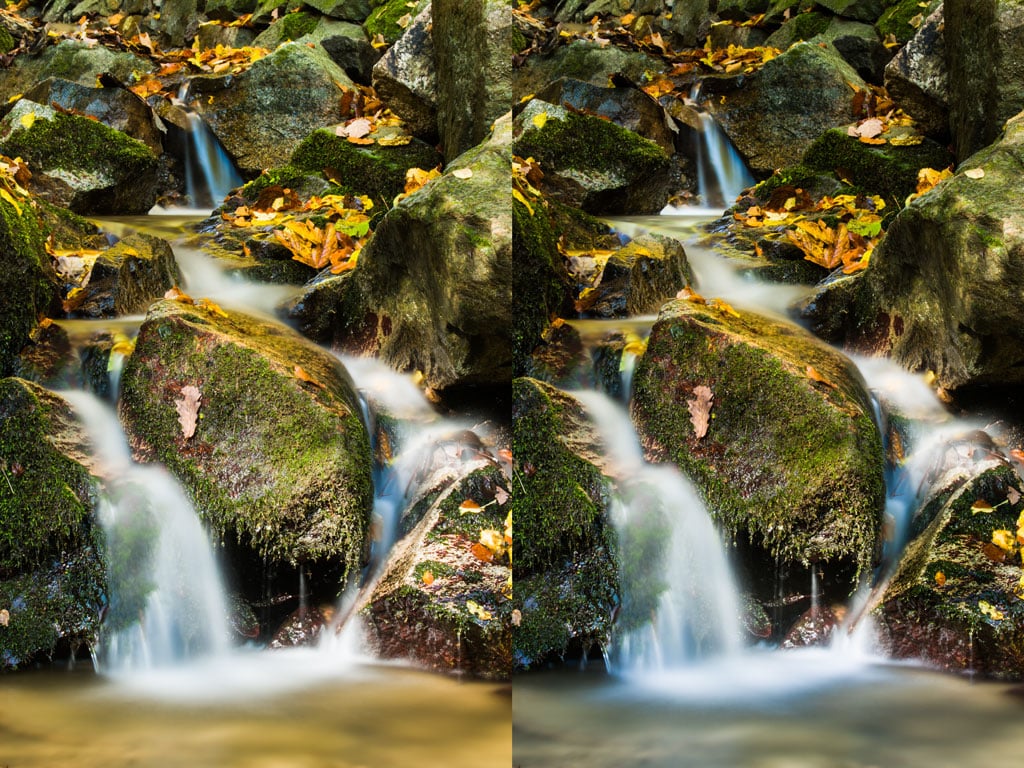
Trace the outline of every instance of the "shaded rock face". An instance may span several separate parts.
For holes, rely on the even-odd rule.
[[[944,3],[945,37],[949,83],[950,125],[957,156],[961,161],[998,138],[1004,123],[1024,108],[1024,6],[1013,0],[983,0],[979,2],[964,0],[948,0]]]
[[[405,122],[407,129],[416,136],[431,141],[436,140],[438,133],[437,119],[438,89],[434,44],[431,32],[432,18],[429,4],[412,22],[401,36],[374,66],[372,73],[372,84],[382,101]]]
[[[0,93],[5,99],[16,93],[25,93],[39,82],[51,77],[76,82],[87,87],[94,87],[98,75],[107,71],[122,82],[129,82],[133,72],[145,73],[153,71],[153,65],[147,60],[126,52],[116,52],[101,46],[90,46],[83,41],[65,40],[56,45],[45,48],[38,56],[18,55],[10,68],[0,68]]]
[[[160,238],[143,234],[134,234],[125,238],[97,258],[93,265],[87,285],[83,288],[83,299],[72,313],[77,316],[97,318],[144,313],[152,302],[162,297],[168,290],[181,282],[181,275],[169,244]]]
[[[436,0],[432,3],[433,25],[431,34],[434,42],[437,74],[438,128],[445,157],[454,158],[487,138],[493,123],[512,107],[512,70],[511,15],[509,5],[501,0],[485,0],[479,3],[466,3],[461,0]]]
[[[511,380],[512,232],[508,188],[511,153],[511,121],[508,117],[497,125],[493,138],[449,164],[446,174],[404,199],[383,218],[360,258],[359,268],[352,275],[342,275],[314,285],[290,310],[304,332],[357,353],[375,353],[397,370],[420,370],[429,386],[439,390],[455,386],[479,385],[498,386]],[[464,170],[469,176],[454,175]]]
[[[544,191],[564,203],[581,208],[589,213],[650,214],[659,212],[667,202],[672,182],[672,165],[668,154],[655,143],[605,120],[587,115],[571,113],[565,108],[534,99],[515,117],[515,153],[521,157],[532,157],[540,162],[544,175]]]
[[[852,305],[847,344],[866,351],[888,352],[909,370],[932,370],[941,386],[950,389],[977,383],[1017,384],[1024,380],[1024,336],[1020,332],[1019,299],[1021,262],[1024,246],[1018,190],[1021,164],[1024,159],[1024,118],[1009,122],[1002,140],[972,157],[960,167],[966,170],[980,169],[985,176],[975,179],[960,173],[914,201],[893,221],[882,244],[872,257],[872,264]]]
[[[98,630],[105,589],[105,569],[100,557],[101,537],[93,518],[93,480],[87,467],[88,443],[65,400],[23,379],[0,379],[0,457],[8,493],[0,494],[0,607],[9,619],[0,626],[0,670],[14,668],[53,652],[58,642],[71,644],[90,643]]]
[[[526,668],[563,655],[570,646],[587,651],[591,645],[605,643],[611,630],[619,585],[618,566],[614,558],[615,535],[607,515],[606,480],[598,466],[601,442],[585,415],[582,406],[573,397],[543,382],[524,378],[513,381],[513,409],[515,472],[523,484],[511,497],[517,537],[521,544],[516,551],[514,602],[522,617],[513,637],[515,667]]]
[[[155,203],[159,181],[159,162],[153,151],[144,144],[99,122],[75,115],[59,113],[51,107],[21,98],[0,123],[0,150],[12,157],[21,157],[27,160],[33,173],[32,188],[43,198],[81,214],[139,214],[148,212]]]
[[[970,476],[956,475],[939,479],[930,490],[924,507],[930,517],[918,521],[927,526],[908,546],[899,565],[873,613],[882,649],[897,658],[919,658],[945,671],[971,671],[995,678],[1020,680],[1024,669],[1024,605],[1019,597],[1022,572],[1015,534],[1018,518],[1024,505],[1009,489],[1020,489],[1020,478],[1006,460],[994,459],[975,465]],[[971,510],[978,500],[988,501],[995,509],[982,513]],[[999,530],[1005,534],[1004,547],[995,545]]]
[[[644,236],[636,239],[609,257],[592,292],[580,299],[581,310],[586,316],[609,318],[656,313],[664,302],[676,295],[678,291],[691,282],[692,278],[683,247],[678,241],[666,237]]]
[[[364,561],[372,493],[368,437],[359,418],[359,403],[347,375],[336,359],[286,328],[238,313],[225,314],[219,309],[166,300],[154,304],[142,326],[133,353],[123,373],[119,411],[134,452],[141,461],[162,461],[187,488],[204,520],[270,564],[305,563],[315,581],[317,574],[336,569],[351,577]],[[191,423],[181,412],[192,413]]]
[[[664,61],[639,52],[622,50],[613,46],[600,47],[597,43],[577,39],[568,46],[560,46],[547,55],[531,55],[513,74],[513,102],[517,103],[526,95],[538,93],[550,83],[560,78],[570,78],[586,82],[599,87],[607,86],[610,74],[619,72],[634,82],[641,82],[645,73],[660,73],[665,71]]]
[[[351,81],[323,50],[295,43],[286,43],[237,77],[199,78],[193,80],[190,95],[196,98],[205,120],[245,176],[255,176],[263,169],[277,166],[287,156],[314,130],[341,122],[345,116],[341,114],[341,90],[354,88]]]
[[[728,530],[747,533],[753,544],[776,556],[781,563],[828,563],[830,571],[855,564],[862,573],[875,561],[884,495],[882,448],[868,394],[852,362],[803,331],[751,313],[675,300],[664,306],[634,374],[632,415],[648,460],[675,462],[697,485],[717,520]],[[698,436],[699,386],[711,392],[706,434]]]
[[[0,304],[0,374],[8,375],[14,372],[18,353],[28,342],[39,317],[59,308],[59,297],[57,283],[35,215],[27,206],[28,200],[18,211],[13,204],[5,200],[0,200],[0,291],[5,298]]]
[[[864,89],[866,84],[830,44],[826,48],[800,42],[753,74],[743,88],[723,94],[723,99],[710,101],[706,104],[756,176],[769,175],[774,169],[796,164],[813,141],[827,129],[848,124],[853,120],[853,86]]]
[[[885,86],[893,100],[908,114],[914,118],[920,130],[927,135],[940,139],[949,136],[949,86],[946,55],[943,6],[941,5],[922,24],[915,35],[896,55],[885,69]]]
[[[486,562],[472,552],[482,530],[505,531],[505,509],[495,504],[472,516],[460,513],[459,506],[467,497],[483,505],[492,501],[496,488],[507,485],[507,479],[494,462],[478,461],[465,465],[462,475],[438,488],[420,489],[435,499],[412,529],[393,547],[383,574],[361,611],[368,644],[384,658],[408,658],[430,669],[493,680],[508,680],[512,668],[511,566],[504,554]],[[480,493],[489,489],[491,499]]]

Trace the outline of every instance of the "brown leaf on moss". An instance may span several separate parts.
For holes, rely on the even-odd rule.
[[[696,439],[700,440],[706,435],[709,427],[710,415],[714,397],[711,389],[703,385],[699,385],[693,390],[694,397],[687,400],[687,404]]]

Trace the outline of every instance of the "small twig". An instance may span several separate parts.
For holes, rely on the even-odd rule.
[[[15,491],[5,468],[0,467],[0,471],[3,471],[4,477],[11,492],[13,496],[17,495]]]

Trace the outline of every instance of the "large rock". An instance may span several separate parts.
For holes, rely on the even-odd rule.
[[[873,565],[884,497],[882,448],[869,395],[852,362],[801,329],[751,313],[685,301],[671,301],[663,307],[634,374],[632,413],[648,460],[673,462],[697,484],[717,520],[728,530],[744,534],[783,563],[829,563],[836,567],[855,564],[862,573]]]
[[[379,61],[375,64],[372,73],[372,84],[382,101],[405,122],[407,129],[415,135],[428,140],[435,140],[438,135],[437,115],[438,101],[438,88],[434,46],[431,28],[432,20],[430,4],[415,18],[402,35]],[[458,98],[465,99],[467,94],[463,94]]]
[[[433,670],[493,680],[508,680],[512,665],[512,572],[508,554],[493,555],[489,562],[472,553],[484,529],[505,536],[505,508],[492,503],[497,490],[508,482],[494,461],[478,460],[465,465],[460,477],[436,487],[419,489],[433,499],[422,518],[392,549],[386,569],[361,612],[366,638],[371,648],[382,658],[407,658]],[[461,514],[459,507],[466,498],[488,507],[475,514]]]
[[[607,481],[599,468],[600,441],[578,401],[549,385],[528,378],[513,381],[514,454],[516,461],[516,476],[523,484],[511,498],[517,541],[515,568],[514,603],[522,617],[513,637],[515,667],[526,668],[563,655],[571,648],[585,653],[591,645],[605,643],[612,626],[619,585],[618,566],[614,558],[616,538],[607,514]]]
[[[894,657],[920,659],[945,671],[977,673],[997,678],[1019,680],[1024,674],[1024,605],[1021,599],[1021,570],[1016,535],[1021,509],[1019,476],[1004,458],[991,458],[964,472],[954,469],[940,475],[926,492],[923,506],[926,516],[917,523],[918,536],[908,545],[897,570],[883,592],[873,614],[881,648]],[[991,511],[975,512],[979,500],[989,504]]]
[[[657,74],[666,71],[665,63],[661,60],[638,51],[629,51],[613,46],[601,46],[597,43],[585,40],[576,40],[566,46],[560,46],[547,54],[530,54],[514,73],[513,84],[513,100],[516,104],[524,97],[541,91],[550,83],[562,77],[584,81],[605,88],[612,73],[620,73],[634,82],[641,82],[646,73]]]
[[[517,116],[515,124],[516,138],[515,153],[521,157],[532,157],[539,161],[544,174],[544,189],[558,199],[593,214],[612,213],[621,215],[658,213],[667,202],[672,182],[672,165],[668,154],[655,143],[605,120],[584,114],[575,114],[564,108],[534,98]]]
[[[255,38],[252,45],[273,50],[283,43],[290,41],[301,41],[301,43],[318,43],[322,44],[324,40],[335,37],[342,37],[366,41],[362,28],[355,24],[318,16],[304,12],[288,13],[277,20]]]
[[[118,316],[145,312],[153,301],[163,297],[168,290],[180,283],[182,278],[170,246],[166,241],[152,235],[132,234],[122,240],[99,256],[92,265],[87,284],[83,287],[80,301],[75,302],[74,316],[95,318]]]
[[[341,94],[344,89],[354,89],[353,83],[323,50],[295,43],[286,43],[271,54],[259,60],[241,75],[218,78],[199,78],[192,82],[192,96],[198,95],[204,118],[244,176],[254,176],[264,169],[274,167],[314,130],[341,122],[346,116],[341,113]]]
[[[665,301],[676,296],[678,291],[693,281],[682,244],[672,238],[654,235],[646,235],[635,239],[611,255],[604,264],[591,290],[583,294],[577,303],[584,316],[607,318],[631,316],[656,313]]]
[[[433,36],[437,74],[437,120],[444,156],[453,158],[484,140],[488,135],[495,120],[512,108],[512,71],[511,16],[509,4],[500,0],[487,0],[477,3],[466,3],[461,0],[433,0]]]
[[[317,283],[291,310],[303,332],[320,341],[332,341],[354,352],[376,354],[398,370],[420,370],[429,386],[437,390],[459,385],[499,386],[511,379],[512,227],[508,188],[511,157],[511,120],[508,116],[499,122],[491,139],[450,163],[445,174],[398,203],[381,221],[353,272]]]
[[[326,16],[347,21],[362,22],[370,15],[372,3],[368,0],[305,0],[305,4],[315,9]]]
[[[944,5],[944,31],[949,81],[950,125],[957,157],[961,161],[998,138],[1004,123],[1024,108],[1024,4],[1016,0],[982,0],[976,3],[965,0],[948,0]]]
[[[92,642],[99,627],[105,588],[105,571],[100,555],[103,540],[94,519],[93,480],[87,467],[87,440],[65,400],[21,379],[0,379],[0,462],[5,492],[0,494],[0,610],[5,620],[0,623],[0,670],[17,667],[52,654],[59,641],[75,647]]]
[[[159,161],[148,146],[97,121],[73,114],[59,113],[52,107],[21,98],[0,123],[0,150],[12,157],[21,157],[27,160],[33,174],[32,187],[40,196],[80,214],[142,214],[148,212],[156,201],[159,179]]]
[[[881,0],[817,0],[817,5],[824,7],[839,16],[859,21],[874,22],[881,16],[885,3]]]
[[[841,55],[866,81],[880,83],[884,67],[893,56],[882,42],[873,26],[857,21],[813,12],[799,14],[785,23],[765,41],[765,45],[785,50],[798,41],[805,40],[817,44],[824,42],[831,43]]]
[[[949,132],[949,86],[946,58],[943,6],[942,5],[922,23],[915,35],[896,55],[885,69],[885,86],[893,100],[908,114],[913,117],[919,129],[927,135],[939,138],[947,137]]]
[[[430,0],[373,0],[374,7],[364,23],[364,29],[369,39],[381,40],[389,46],[393,44],[403,35],[410,25],[411,21],[416,17],[430,4]]]
[[[1020,165],[1024,160],[1024,114],[1009,122],[1003,139],[965,161],[959,173],[911,203],[890,225],[886,236],[873,255],[862,286],[853,303],[848,343],[868,351],[889,353],[910,370],[933,370],[939,385],[951,389],[974,383],[1017,384],[1024,382],[1024,337],[1018,286],[1024,251],[1024,225],[1019,204]]]
[[[36,103],[53,106],[58,105],[62,110],[91,116],[110,127],[144,143],[158,155],[163,150],[163,133],[153,112],[147,103],[127,89],[115,87],[90,87],[74,82],[57,78],[51,78],[42,82],[25,94],[25,98]]]
[[[141,461],[161,461],[186,486],[203,518],[216,530],[271,564],[304,564],[311,579],[340,569],[342,579],[354,576],[365,559],[372,492],[368,438],[359,417],[360,405],[347,375],[335,358],[283,326],[214,307],[164,300],[151,307],[123,373],[119,411],[135,455]]]
[[[15,370],[17,354],[28,341],[39,317],[60,309],[57,283],[38,223],[26,197],[17,206],[9,201],[0,199],[0,291],[5,298],[0,304],[0,374],[9,375]]]
[[[853,118],[854,87],[866,90],[865,82],[842,58],[833,46],[798,43],[754,73],[744,87],[724,94],[720,100],[709,100],[706,104],[756,176],[768,175],[775,169],[795,164],[815,139],[827,129],[848,124]]]

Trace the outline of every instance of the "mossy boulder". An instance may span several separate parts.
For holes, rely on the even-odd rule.
[[[64,40],[54,46],[47,46],[38,54],[23,53],[14,58],[12,66],[0,69],[0,93],[5,101],[15,94],[27,92],[37,83],[48,78],[59,78],[91,87],[95,86],[97,76],[107,71],[122,82],[130,82],[133,73],[147,73],[156,70],[151,61],[126,51],[118,51],[76,40]]]
[[[591,645],[607,643],[618,593],[618,567],[614,556],[616,540],[608,515],[607,481],[598,465],[600,450],[598,437],[577,400],[547,384],[524,377],[513,381],[513,449],[516,477],[524,484],[516,489],[511,501],[516,533],[514,603],[522,617],[513,637],[515,666],[523,669],[563,655],[570,650],[586,652]]]
[[[174,473],[190,493],[201,516],[215,530],[271,564],[304,564],[313,582],[326,571],[340,571],[342,579],[355,575],[365,558],[372,492],[369,443],[352,383],[337,359],[282,326],[235,312],[227,313],[215,307],[165,300],[154,304],[140,329],[134,350],[123,371],[119,411],[135,455],[140,461],[160,461]],[[187,398],[184,388],[195,387],[200,396],[193,434],[187,435],[178,414]]]
[[[581,313],[590,317],[613,318],[656,313],[665,301],[673,297],[693,280],[682,244],[673,238],[655,235],[647,235],[636,238],[610,256],[604,264],[594,286],[583,294],[578,301]]]
[[[995,678],[1017,680],[1024,676],[1024,605],[1019,596],[1022,571],[1018,555],[992,543],[995,530],[1009,533],[1009,545],[1015,549],[1014,534],[1023,505],[1013,490],[1020,487],[1020,477],[1005,460],[993,459],[977,465],[969,477],[958,476],[956,484],[938,483],[930,491],[931,503],[938,511],[924,530],[909,545],[873,613],[881,647],[893,657],[920,659],[946,671],[978,673]],[[995,508],[989,512],[976,513],[971,509],[980,498]]]
[[[751,75],[744,88],[723,94],[721,99],[708,101],[707,106],[756,176],[764,177],[776,169],[796,164],[815,139],[828,129],[848,124],[853,117],[854,88],[867,89],[864,81],[831,44],[821,45],[806,43],[798,43]]]
[[[40,318],[59,308],[59,298],[57,282],[37,219],[26,198],[17,207],[7,200],[0,200],[0,290],[6,298],[0,305],[0,374],[9,375],[14,371],[18,353],[30,339],[30,334]]]
[[[192,81],[192,95],[198,95],[204,118],[245,177],[254,177],[264,169],[275,167],[283,157],[288,155],[314,130],[341,122],[347,116],[341,113],[342,89],[354,89],[353,83],[322,49],[292,42],[282,45],[238,76],[202,78]]]
[[[33,174],[32,189],[49,201],[85,215],[146,214],[155,203],[159,185],[159,161],[153,151],[143,143],[100,122],[73,114],[60,113],[50,107],[21,98],[0,123],[0,150],[12,157],[21,157],[27,160]]]
[[[275,185],[299,189],[304,184],[314,184],[329,179],[332,193],[369,196],[378,207],[387,208],[404,188],[406,171],[410,168],[432,169],[443,163],[440,155],[433,147],[415,138],[407,144],[395,146],[356,145],[328,130],[317,130],[305,138],[294,150],[287,165],[270,170],[245,186],[241,192],[247,199],[255,200],[263,189]],[[314,177],[310,182],[305,182],[304,177]]]
[[[828,563],[831,570],[853,565],[863,574],[875,561],[884,495],[882,448],[869,395],[855,367],[847,358],[797,327],[751,313],[677,300],[664,305],[634,374],[632,415],[649,461],[674,463],[697,485],[718,523],[735,534],[746,534],[752,543],[784,563]],[[697,433],[701,398],[697,387],[706,387],[712,396],[702,410],[708,418],[706,434]]]
[[[667,202],[672,182],[672,165],[669,155],[655,143],[606,120],[584,114],[575,114],[564,108],[534,98],[515,118],[515,154],[525,158],[532,157],[539,161],[545,175],[544,190],[558,200],[593,214],[612,213],[621,215],[658,213]]]
[[[343,37],[365,41],[365,37],[362,28],[355,24],[323,17],[305,12],[296,12],[284,15],[256,37],[253,42],[254,46],[273,50],[283,43],[293,41],[322,44],[324,40],[335,37]]]
[[[507,479],[494,462],[482,460],[465,465],[460,476],[438,489],[428,489],[433,500],[417,524],[393,546],[383,574],[361,612],[366,637],[371,648],[383,658],[406,658],[435,671],[457,673],[490,680],[508,680],[512,669],[512,570],[506,555],[498,555],[488,563],[473,554],[472,547],[484,529],[504,534],[506,509],[494,503],[475,515],[462,514],[458,508],[467,497],[482,505],[492,502],[497,488],[507,485]]]
[[[437,111],[438,107],[438,89],[435,50],[432,31],[431,3],[422,10],[408,25],[401,37],[393,44],[374,66],[372,72],[372,84],[381,100],[403,120],[408,130],[417,136],[432,141],[438,137]]]
[[[975,2],[964,0],[948,0],[944,4],[944,26],[950,95],[950,126],[957,158],[962,161],[998,138],[1005,122],[1024,109],[1024,5],[1016,0],[982,0]]]
[[[203,11],[207,18],[222,21],[231,22],[246,14],[252,14],[257,8],[257,0],[204,0]]]
[[[886,7],[876,23],[876,27],[880,35],[884,38],[891,35],[900,43],[905,43],[914,36],[918,28],[918,19],[926,17],[942,4],[942,0],[929,0],[928,5],[922,6],[921,0],[885,0]]]
[[[87,467],[87,440],[65,400],[25,380],[9,378],[0,380],[0,463],[3,491],[0,495],[0,606],[7,618],[0,625],[0,669],[14,668],[52,654],[60,642],[63,646],[91,643],[99,627],[105,580],[101,557],[102,539],[94,518],[93,480]]]
[[[410,7],[409,0],[370,0],[372,9],[364,23],[364,30],[369,38],[373,39],[379,36],[389,45],[394,44],[404,33],[408,26],[407,16],[416,17],[429,4],[429,0],[416,0],[415,5]]]
[[[151,303],[160,298],[171,288],[181,283],[182,278],[169,243],[152,235],[133,234],[125,238],[96,258],[90,271],[88,281],[74,302],[73,315],[93,318],[145,313]]]
[[[838,16],[859,21],[875,22],[881,15],[883,11],[883,0],[817,0],[817,4]]]
[[[874,27],[861,21],[830,16],[816,12],[798,14],[785,23],[765,41],[765,45],[785,50],[798,41],[806,40],[816,44],[825,42],[831,43],[845,60],[868,82],[881,83],[884,67],[892,57],[892,53],[884,46]]]
[[[949,85],[946,58],[943,5],[938,8],[924,20],[911,40],[902,47],[885,69],[884,84],[892,99],[908,114],[914,118],[917,127],[925,134],[941,140],[947,139],[949,132]]]
[[[433,0],[432,7],[433,28],[431,32],[436,58],[438,105],[438,128],[444,155],[453,158],[484,140],[490,132],[492,123],[512,108],[512,76],[511,13],[509,4],[503,0],[487,0],[468,4],[460,0]]]
[[[918,171],[923,168],[946,169],[954,160],[945,147],[930,139],[924,138],[917,144],[906,146],[865,144],[842,128],[835,128],[825,132],[811,144],[801,161],[801,166],[837,176],[863,193],[881,196],[889,207],[900,208],[908,196],[916,191]]]
[[[576,40],[566,46],[560,46],[546,54],[531,54],[514,73],[513,84],[513,102],[517,103],[524,97],[542,90],[550,83],[562,77],[580,80],[602,87],[607,86],[611,74],[619,72],[634,82],[641,82],[647,72],[653,75],[665,72],[667,68],[664,61],[638,51],[629,51],[613,46],[602,46],[597,43],[585,40]]]
[[[398,370],[421,370],[427,385],[437,390],[458,386],[501,386],[511,380],[512,354],[510,332],[512,325],[512,227],[508,188],[511,157],[511,117],[507,116],[497,124],[491,139],[449,163],[445,173],[399,203],[382,218],[352,273],[329,278],[314,285],[290,310],[301,330],[319,341],[331,341],[355,353],[373,353]]]
[[[304,0],[304,4],[313,8],[325,16],[348,21],[361,22],[367,19],[371,11],[371,0]]]
[[[846,342],[865,350],[889,353],[910,370],[932,370],[940,386],[951,389],[974,383],[1017,384],[1024,382],[1024,340],[1018,288],[1024,250],[1019,199],[1020,166],[1024,159],[1024,114],[1009,122],[1003,139],[967,160],[956,175],[910,203],[890,225],[885,238],[873,255],[870,267],[852,307]]]

